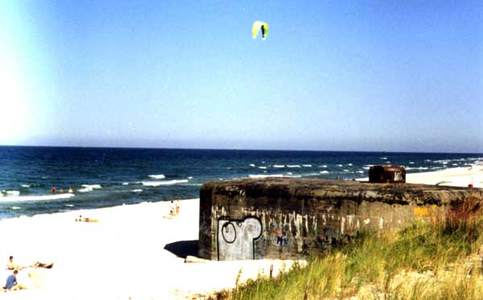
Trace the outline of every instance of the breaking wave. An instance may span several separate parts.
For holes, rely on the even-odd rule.
[[[6,197],[11,196],[15,197],[20,195],[20,192],[16,190],[3,190],[1,191],[0,192],[0,197]]]
[[[40,201],[53,200],[66,199],[76,196],[72,193],[66,193],[62,194],[42,195],[38,195],[10,196],[6,196],[0,197],[0,201],[5,202],[9,201],[10,202],[32,201]]]
[[[164,179],[166,178],[164,174],[156,174],[154,175],[148,175],[148,177],[155,179]]]
[[[278,178],[287,177],[286,175],[282,174],[269,174],[271,175],[265,174],[251,174],[247,176],[250,178]]]
[[[153,187],[162,186],[166,186],[178,184],[183,183],[188,183],[188,180],[186,179],[182,179],[184,180],[175,180],[157,181],[145,181],[141,182],[143,186]]]
[[[96,189],[100,189],[103,187],[99,184],[83,184],[81,189],[76,190],[81,193],[91,192]]]

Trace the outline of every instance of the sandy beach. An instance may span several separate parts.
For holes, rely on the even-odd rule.
[[[0,230],[2,237],[0,248],[1,280],[3,284],[10,271],[6,270],[8,256],[12,254],[19,265],[29,265],[37,261],[54,263],[53,269],[42,269],[28,268],[21,270],[18,276],[18,282],[27,285],[28,289],[0,294],[0,299],[188,299],[215,291],[234,287],[238,278],[239,282],[269,273],[270,266],[274,265],[274,275],[283,270],[289,269],[293,261],[264,260],[251,261],[199,262],[184,263],[186,254],[194,254],[193,246],[198,238],[199,199],[180,201],[180,214],[174,218],[168,217],[171,204],[167,202],[145,203],[90,210],[84,210],[6,219],[0,220]],[[434,184],[481,187],[483,179],[483,166],[476,165],[471,168],[458,168],[426,173],[408,174],[407,181],[413,183]],[[93,223],[78,222],[74,221],[79,215],[100,220]]]
[[[432,172],[428,172],[407,174],[407,183],[421,183],[434,185],[451,186],[467,187],[471,185],[476,188],[483,188],[483,165],[471,165],[473,166],[446,169]]]
[[[260,274],[268,274],[271,265],[274,265],[274,276],[282,269],[288,269],[292,262],[267,260],[262,261],[185,263],[185,259],[163,248],[168,244],[176,242],[181,245],[181,250],[194,252],[188,248],[198,237],[198,227],[199,199],[180,201],[180,214],[174,218],[169,218],[170,202],[145,203],[107,208],[7,219],[0,221],[0,231],[3,237],[0,249],[0,257],[5,258],[0,277],[3,282],[10,272],[6,270],[7,257],[12,254],[19,265],[30,265],[36,261],[55,263],[53,269],[40,269],[28,268],[19,272],[18,282],[27,285],[28,289],[0,294],[4,299],[185,299],[198,294],[206,294],[211,291],[234,287],[240,270],[240,282],[250,278],[255,278]],[[75,222],[78,215],[99,219],[97,223]]]

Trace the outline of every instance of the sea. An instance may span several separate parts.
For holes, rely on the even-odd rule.
[[[398,164],[406,167],[407,173],[433,171],[448,168],[469,166],[483,160],[483,154],[366,152],[299,151],[237,150],[163,149],[115,148],[59,147],[33,147],[1,146],[0,151],[0,218],[7,218],[82,209],[98,208],[139,203],[198,198],[201,185],[209,181],[219,181],[244,178],[285,177],[303,178],[350,179],[367,177],[370,166],[378,164]]]

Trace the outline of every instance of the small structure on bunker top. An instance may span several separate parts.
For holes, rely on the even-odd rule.
[[[369,172],[369,183],[405,183],[406,179],[406,173],[405,168],[397,165],[379,165],[370,167]]]

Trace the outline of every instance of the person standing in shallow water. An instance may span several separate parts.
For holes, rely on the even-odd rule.
[[[51,193],[55,194],[56,192],[56,188],[54,184],[51,188]]]

